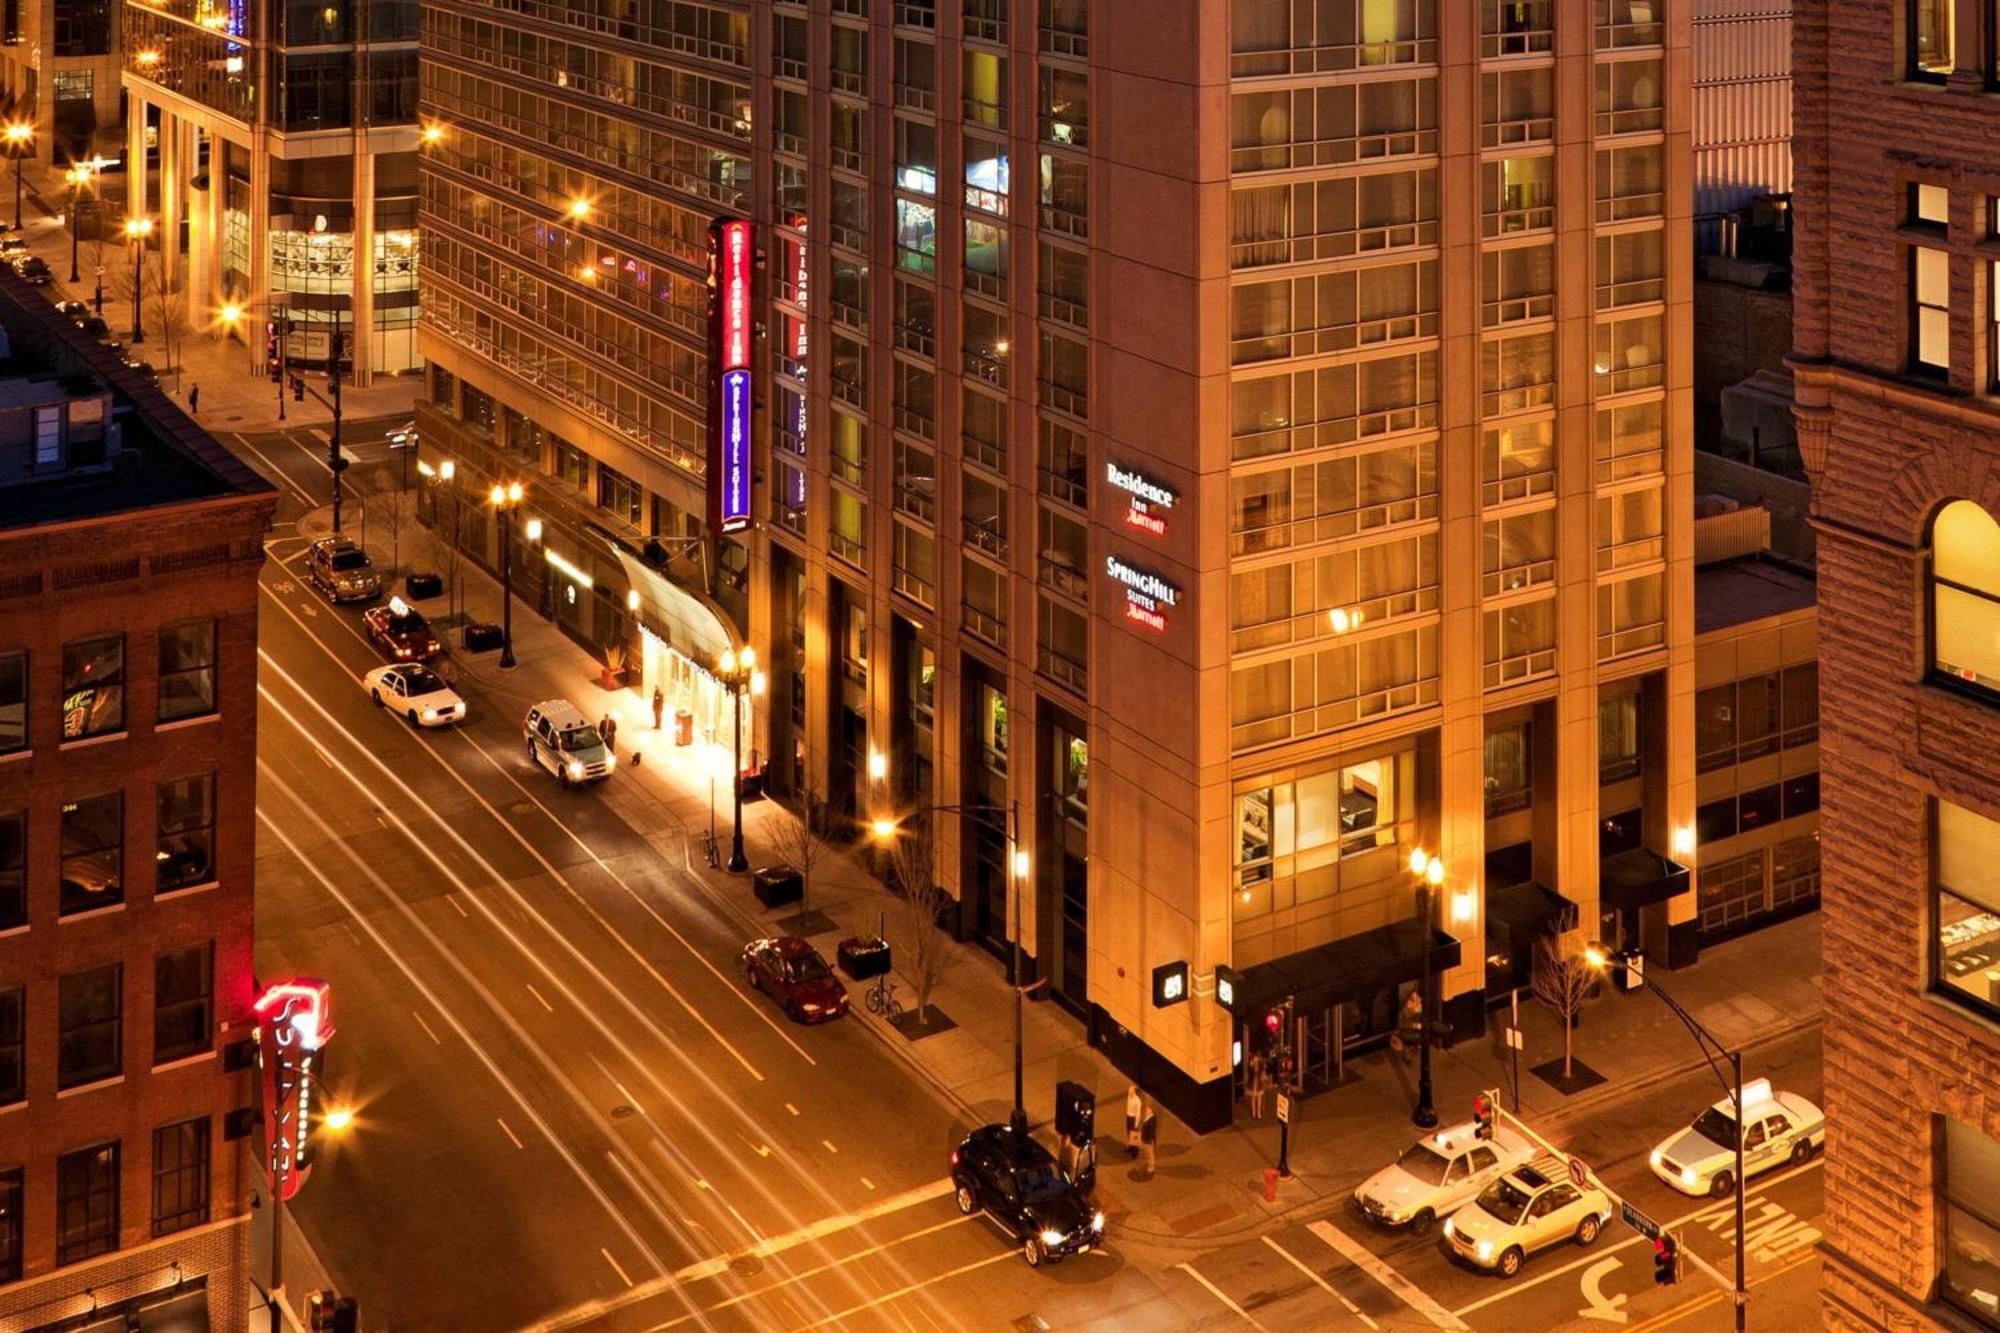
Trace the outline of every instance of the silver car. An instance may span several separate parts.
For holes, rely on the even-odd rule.
[[[371,560],[365,551],[347,537],[338,535],[318,539],[310,544],[307,554],[308,578],[334,602],[372,599],[380,593],[380,581]]]

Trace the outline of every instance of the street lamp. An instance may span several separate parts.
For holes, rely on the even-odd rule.
[[[1420,992],[1419,1071],[1418,1103],[1412,1115],[1413,1123],[1422,1128],[1436,1127],[1438,1119],[1433,1103],[1431,1068],[1431,1043],[1433,1024],[1433,942],[1436,898],[1445,878],[1445,868],[1441,859],[1418,848],[1410,853],[1408,863],[1411,873],[1417,878],[1419,923],[1421,932],[1422,975]]]
[[[505,485],[495,483],[488,496],[495,509],[500,533],[500,559],[503,590],[502,651],[498,666],[505,671],[516,666],[511,644],[511,529],[510,514],[517,513],[524,496],[524,487],[518,481]]]
[[[272,1203],[271,1278],[266,1294],[272,1329],[283,1327],[280,1312],[284,1282],[282,1260],[284,1198],[283,1185],[267,1175],[268,1193]],[[330,1105],[320,1116],[320,1126],[334,1135],[344,1135],[355,1124],[356,1116],[353,1108],[343,1105]],[[319,1078],[302,1070],[298,1074],[304,1082],[316,1091],[324,1087]]]
[[[33,123],[18,120],[7,123],[4,132],[7,153],[14,159],[15,193],[15,218],[13,226],[17,232],[23,229],[23,179],[22,175],[24,158],[31,150],[30,146],[34,133]]]
[[[134,283],[132,343],[137,344],[144,340],[142,322],[143,271],[142,267],[146,241],[153,231],[153,223],[150,217],[127,218],[124,228],[124,233],[133,246],[134,264]]]
[[[71,165],[65,172],[65,179],[69,188],[68,222],[72,237],[72,266],[68,281],[72,283],[80,283],[80,222],[79,215],[81,191],[94,180],[93,163],[79,162]]]
[[[954,814],[1004,834],[1008,848],[1007,867],[1011,871],[1009,980],[1014,990],[1014,1053],[1013,1104],[1009,1125],[1017,1135],[1025,1136],[1029,1126],[1024,1104],[1024,998],[1028,988],[1022,984],[1021,925],[1021,899],[1033,865],[1030,853],[1020,846],[1019,802],[1005,806],[974,804],[927,805],[904,818],[928,820],[933,815]],[[871,821],[870,828],[877,840],[886,841],[893,837],[902,821],[879,817]]]
[[[732,872],[740,873],[748,869],[742,826],[742,699],[746,692],[761,693],[764,677],[755,669],[756,653],[752,646],[746,645],[740,650],[725,649],[718,665],[717,676],[732,696],[732,717],[733,767],[732,778],[733,822],[732,845],[727,867]]]
[[[1734,1241],[1735,1253],[1734,1327],[1740,1333],[1746,1328],[1747,1308],[1744,1173],[1744,1088],[1741,1050],[1727,1047],[1703,1026],[1667,992],[1649,978],[1646,987],[1668,1007],[1694,1037],[1703,1056],[1720,1081],[1734,1109],[1734,1172],[1730,1183],[1734,1194],[1735,1214]],[[1630,968],[1629,960],[1615,955],[1603,941],[1591,941],[1584,950],[1585,962],[1600,972],[1613,968]],[[1727,1062],[1730,1072],[1726,1077],[1718,1060]]]

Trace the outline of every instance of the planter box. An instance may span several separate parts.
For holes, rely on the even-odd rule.
[[[467,623],[461,631],[462,646],[469,652],[481,652],[499,650],[504,642],[500,625],[487,623]]]
[[[411,573],[405,576],[404,582],[405,596],[413,601],[426,599],[442,595],[442,575],[434,573]]]
[[[757,869],[753,874],[753,890],[760,903],[767,909],[800,902],[803,896],[803,878],[799,872],[788,864],[780,863]]]
[[[851,937],[837,944],[837,965],[851,980],[864,980],[887,974],[891,965],[891,948],[886,940]]]

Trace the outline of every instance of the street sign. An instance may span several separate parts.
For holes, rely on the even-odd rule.
[[[1650,1239],[1657,1240],[1660,1235],[1660,1225],[1627,1202],[1621,1200],[1620,1205],[1621,1220],[1631,1228]]]
[[[1517,1027],[1510,1026],[1505,1029],[1506,1046],[1513,1050],[1524,1050],[1524,1043],[1522,1031]]]
[[[1288,1125],[1291,1117],[1291,1100],[1285,1093],[1278,1093],[1276,1100],[1276,1113],[1278,1121],[1282,1124]]]
[[[1567,1161],[1568,1172],[1572,1182],[1580,1188],[1589,1188],[1589,1169],[1584,1160],[1572,1154]]]

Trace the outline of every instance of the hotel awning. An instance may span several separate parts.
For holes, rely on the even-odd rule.
[[[638,618],[642,626],[677,652],[711,670],[725,652],[737,644],[724,612],[704,595],[676,583],[637,555],[620,547],[614,549],[631,588],[639,594]]]
[[[1689,891],[1691,876],[1686,868],[1644,846],[1616,853],[1601,860],[1599,874],[1599,898],[1604,907],[1624,910],[1634,910],[1667,900]]]
[[[1410,918],[1246,969],[1238,1012],[1249,1016],[1279,1004],[1290,995],[1300,1013],[1321,1010],[1420,978],[1423,968],[1423,939],[1419,923]],[[1431,965],[1435,975],[1459,965],[1460,942],[1442,931],[1433,931]]]
[[[1573,929],[1578,921],[1578,906],[1540,883],[1526,882],[1487,892],[1486,917],[1488,933],[1506,933],[1517,937],[1525,935],[1538,936],[1551,930],[1562,931]]]

